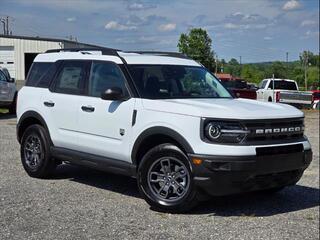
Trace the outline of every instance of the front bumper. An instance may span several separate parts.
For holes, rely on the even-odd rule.
[[[214,196],[220,196],[232,194],[286,186],[295,184],[301,177],[304,171],[309,165],[312,160],[312,150],[304,150],[302,144],[287,146],[257,148],[257,154],[253,156],[220,156],[189,154],[192,163],[194,159],[202,159],[201,165],[192,164],[195,185],[207,193]]]

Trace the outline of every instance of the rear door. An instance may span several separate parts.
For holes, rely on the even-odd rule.
[[[78,117],[78,111],[79,97],[85,93],[85,84],[90,61],[72,60],[67,60],[62,62],[56,74],[53,82],[50,87],[50,91],[42,96],[42,103],[51,133],[51,137],[55,146],[76,150],[78,150],[78,135],[77,131]]]
[[[132,126],[132,119],[135,102],[135,98],[130,98],[125,101],[119,101],[105,100],[101,99],[101,93],[110,88],[115,87],[121,88],[124,94],[128,96],[128,92],[124,75],[118,65],[112,62],[100,61],[93,61],[91,67],[89,80],[87,85],[88,93],[87,91],[88,96],[82,96],[79,98],[79,102],[77,110],[79,115],[78,135],[80,151],[115,159],[126,161],[131,161],[128,156]]]

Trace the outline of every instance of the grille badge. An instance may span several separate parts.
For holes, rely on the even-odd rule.
[[[300,132],[304,130],[304,127],[286,127],[282,128],[270,128],[260,129],[256,129],[255,132],[257,134],[264,134],[281,133],[289,133]]]

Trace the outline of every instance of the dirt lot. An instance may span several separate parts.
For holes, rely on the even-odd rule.
[[[15,127],[16,119],[0,112],[0,239],[174,239],[319,239],[319,112],[313,111],[306,111],[306,133],[312,143],[314,154],[313,162],[297,185],[286,189],[272,196],[268,196],[256,193],[211,200],[194,209],[191,213],[178,215],[153,212],[140,196],[134,179],[66,165],[57,169],[54,179],[44,180],[34,179],[27,176],[20,163],[19,146],[15,137]]]

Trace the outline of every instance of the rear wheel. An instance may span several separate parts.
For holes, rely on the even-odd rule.
[[[20,149],[21,159],[22,163],[25,170],[31,177],[41,178],[45,178],[49,176],[55,168],[56,166],[55,162],[52,158],[50,154],[50,146],[49,137],[47,132],[41,125],[35,124],[27,128],[22,137],[21,144],[21,151]]]
[[[138,170],[138,184],[140,192],[148,203],[154,208],[158,210],[173,212],[183,212],[192,208],[197,203],[196,196],[197,194],[193,182],[193,177],[187,156],[177,147],[171,144],[162,144],[151,149],[143,158]]]

